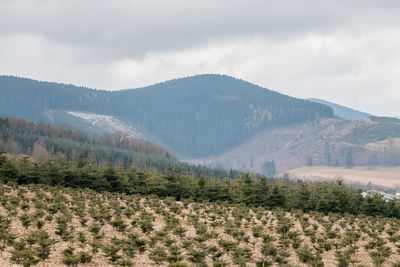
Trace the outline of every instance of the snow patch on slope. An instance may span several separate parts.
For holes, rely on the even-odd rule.
[[[126,134],[130,137],[135,138],[146,139],[143,134],[138,131],[134,126],[128,125],[116,118],[110,115],[104,115],[91,113],[71,111],[66,112],[71,115],[79,118],[88,122],[94,126],[105,130],[111,132],[122,132]]]

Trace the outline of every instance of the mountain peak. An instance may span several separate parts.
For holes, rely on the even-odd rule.
[[[26,80],[22,83],[13,79],[0,79],[0,87],[3,95],[0,101],[0,112],[36,121],[41,120],[49,121],[49,117],[56,124],[68,123],[72,120],[69,112],[77,112],[112,116],[127,125],[133,127],[159,145],[165,146],[183,158],[201,157],[220,154],[246,141],[259,132],[270,128],[286,126],[302,122],[312,121],[318,118],[333,118],[333,110],[328,106],[287,96],[230,76],[218,74],[203,74],[168,81],[149,86],[136,89],[110,92],[106,91],[98,91],[67,85]]]

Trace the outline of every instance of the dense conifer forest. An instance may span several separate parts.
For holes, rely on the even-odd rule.
[[[221,154],[234,146],[244,142],[262,130],[317,120],[321,118],[330,118],[334,116],[332,108],[325,105],[287,96],[235,78],[223,75],[199,75],[196,76],[173,80],[134,90],[108,91],[91,89],[69,85],[45,82],[7,76],[0,76],[0,87],[2,94],[0,101],[0,112],[35,121],[41,120],[57,124],[66,123],[65,116],[55,116],[56,113],[71,111],[87,112],[114,116],[120,120],[134,126],[153,141],[168,148],[181,157],[185,158],[200,157]]]
[[[18,118],[0,118],[0,148],[12,155],[28,155],[38,162],[52,158],[65,159],[76,163],[80,157],[87,158],[92,164],[105,166],[109,164],[124,168],[129,168],[133,166],[138,169],[152,169],[158,171],[165,171],[170,167],[177,169],[182,173],[190,173],[198,177],[202,175],[221,177],[233,177],[239,172],[235,171],[228,171],[217,168],[210,168],[200,165],[189,164],[184,162],[180,162],[173,153],[159,146],[154,145],[148,141],[132,138],[122,133],[106,134],[99,136],[95,136],[78,129],[66,126],[52,126],[43,122],[34,123]]]

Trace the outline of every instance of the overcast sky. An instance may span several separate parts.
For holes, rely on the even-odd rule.
[[[109,90],[133,88],[184,76],[206,73],[217,73],[230,75],[293,96],[302,98],[317,97],[379,115],[400,115],[400,1],[370,0],[334,1],[314,0],[310,1],[222,0],[181,1],[155,0],[14,0],[0,0],[0,74],[21,76],[42,80],[68,83]]]

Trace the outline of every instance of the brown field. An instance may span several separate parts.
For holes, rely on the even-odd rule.
[[[185,200],[177,202],[171,198],[163,198],[119,195],[107,193],[99,194],[89,190],[69,189],[35,185],[24,187],[0,185],[0,266],[63,266],[165,266],[178,262],[180,266],[339,266],[361,266],[400,266],[400,221],[395,219],[333,214],[325,215],[315,212],[309,214],[298,211],[290,213],[282,210],[267,210],[261,207],[252,208],[241,205],[232,205],[213,203],[202,203]]]
[[[316,180],[333,179],[342,178],[346,181],[351,182],[357,182],[363,184],[367,184],[370,182],[376,185],[381,185],[387,187],[400,187],[400,167],[387,168],[383,167],[355,167],[351,169],[344,168],[340,167],[334,167],[314,166],[312,167],[304,167],[291,170],[287,172],[291,177],[297,177],[303,179],[312,180]]]

